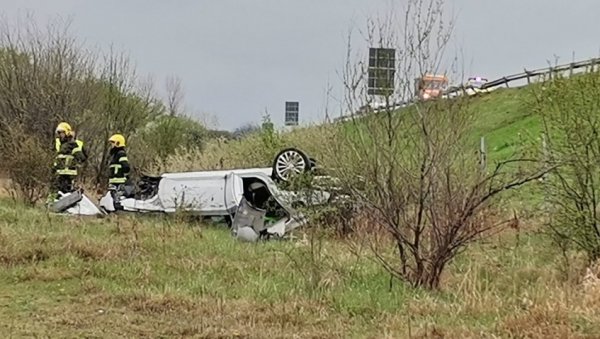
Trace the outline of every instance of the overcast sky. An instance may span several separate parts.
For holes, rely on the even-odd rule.
[[[363,24],[365,18],[387,10],[391,0],[104,0],[0,0],[2,13],[10,18],[31,10],[40,22],[59,15],[72,18],[72,33],[89,45],[105,48],[111,43],[132,57],[140,73],[153,75],[162,86],[166,75],[180,76],[184,86],[187,106],[194,112],[206,112],[217,117],[219,128],[232,130],[246,123],[259,121],[266,107],[277,125],[283,125],[284,101],[300,101],[300,123],[322,120],[324,112],[325,89],[328,82],[333,86],[339,85],[338,71],[343,67],[346,35],[353,22]],[[583,59],[600,56],[600,19],[600,0],[447,0],[458,20],[453,48],[461,48],[465,57],[463,61],[469,74],[486,76],[491,79],[529,69],[547,66],[547,61],[556,55],[564,62]]]

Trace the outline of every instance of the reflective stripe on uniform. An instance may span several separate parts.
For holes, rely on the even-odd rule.
[[[67,160],[72,159],[75,157],[72,155],[59,154],[58,156],[57,154],[57,158],[60,159],[65,159]]]
[[[119,162],[128,161],[128,160],[127,156],[124,156],[118,159]]]
[[[78,147],[74,148],[71,153],[72,154],[82,151],[83,149],[84,144],[83,141],[79,140],[75,140]],[[56,137],[55,142],[55,148],[58,153],[60,151],[61,143],[60,139]]]
[[[113,168],[113,171],[115,174],[123,167],[119,164],[112,164],[109,167],[109,168]]]
[[[76,140],[77,146],[79,147],[77,147],[72,150],[72,154],[76,153],[77,152],[81,152],[83,148],[83,142],[80,140]]]
[[[117,177],[119,178],[110,178],[109,181],[110,184],[121,184],[126,182],[127,178],[121,177]]]
[[[69,169],[60,169],[55,172],[59,175],[67,175],[76,176],[77,174],[77,170]]]
[[[59,160],[64,160],[60,162],[64,162],[63,165],[65,167],[69,167],[71,163],[75,156],[69,155],[60,154],[56,156],[56,159]],[[54,166],[58,166],[58,161],[56,161],[55,159]]]

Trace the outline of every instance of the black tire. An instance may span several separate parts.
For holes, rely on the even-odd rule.
[[[286,182],[290,180],[292,176],[310,171],[312,167],[312,163],[307,154],[300,150],[295,148],[286,148],[279,152],[274,159],[272,167],[272,175],[274,180]]]
[[[224,220],[228,228],[231,228],[232,226],[234,216],[233,215],[229,216],[231,215],[226,215],[225,217],[224,215]]]

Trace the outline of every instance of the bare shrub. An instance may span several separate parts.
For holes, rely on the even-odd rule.
[[[94,184],[106,183],[109,153],[110,149],[108,139],[112,134],[119,133],[124,135],[128,139],[135,136],[136,132],[156,119],[165,111],[161,103],[152,96],[151,88],[139,86],[138,79],[129,59],[125,55],[110,51],[95,68],[99,68],[97,79],[92,80],[96,85],[93,99],[88,104],[87,108],[77,114],[77,119],[81,121],[80,126],[81,134],[85,139],[90,157],[87,163],[88,173]]]
[[[51,163],[52,159],[49,152],[44,152],[44,149],[48,147],[35,138],[25,138],[22,136],[27,135],[24,128],[18,126],[13,128],[7,129],[3,132],[2,137],[3,142],[0,148],[2,162],[2,166],[11,179],[8,189],[11,196],[16,199],[28,204],[34,204],[45,197],[47,183],[50,182],[52,173],[49,166],[40,166],[40,163]]]
[[[426,101],[417,100],[413,80],[429,73],[441,73],[445,46],[451,38],[452,22],[448,24],[444,15],[444,2],[440,0],[410,0],[405,12],[398,24],[392,16],[381,21],[369,20],[364,39],[376,47],[395,48],[397,52],[393,90],[377,96],[369,94],[367,90],[368,67],[359,52],[355,62],[349,45],[348,60],[344,70],[345,102],[351,112],[378,102],[382,107],[379,112],[360,117],[355,116],[335,130],[335,142],[329,144],[335,165],[334,172],[354,201],[363,208],[371,223],[381,225],[387,230],[388,240],[382,239],[370,244],[378,261],[395,277],[417,286],[433,289],[439,287],[441,276],[448,263],[471,243],[504,226],[508,222],[493,223],[486,216],[493,208],[494,198],[501,192],[518,187],[542,176],[545,169],[537,167],[536,158],[515,157],[484,168],[479,162],[476,139],[472,137],[474,112],[469,109],[470,98],[439,99]],[[410,103],[406,108],[398,109],[393,105],[399,102]]]
[[[57,23],[49,24],[45,30],[38,29],[30,20],[28,25],[16,30],[5,21],[0,28],[0,131],[2,138],[2,147],[3,169],[10,174],[13,187],[12,192],[18,194],[24,201],[35,203],[43,193],[50,176],[51,157],[49,156],[53,150],[53,129],[60,120],[72,120],[76,113],[84,109],[91,98],[92,88],[88,80],[90,76],[91,55],[80,52],[74,41],[63,34],[63,27]]]

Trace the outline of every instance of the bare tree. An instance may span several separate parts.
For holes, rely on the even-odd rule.
[[[93,106],[91,106],[81,114],[83,121],[81,125],[88,139],[88,152],[94,156],[88,161],[93,174],[94,184],[104,184],[106,180],[110,147],[107,141],[111,134],[119,133],[124,135],[128,140],[137,131],[143,128],[162,113],[162,109],[158,104],[157,100],[152,97],[151,87],[146,83],[140,88],[136,73],[127,55],[111,50],[102,59],[97,77],[98,88],[96,99]]]
[[[175,116],[183,113],[184,109],[184,92],[181,80],[180,78],[173,76],[169,76],[166,81],[167,101],[167,111],[170,116]]]
[[[472,137],[474,113],[469,107],[469,98],[418,100],[414,79],[419,79],[428,73],[442,74],[445,49],[451,37],[453,22],[444,16],[444,2],[440,0],[410,0],[402,15],[398,19],[391,10],[389,16],[380,20],[368,20],[366,30],[361,34],[370,47],[391,48],[396,49],[394,83],[388,91],[375,95],[369,94],[369,68],[360,52],[353,60],[351,38],[348,45],[348,59],[343,72],[345,90],[345,103],[350,113],[366,107],[374,114],[363,116],[353,115],[350,121],[341,125],[329,147],[336,174],[357,205],[362,207],[364,219],[374,227],[382,226],[388,237],[377,236],[370,244],[378,261],[395,277],[426,288],[439,288],[442,273],[449,262],[472,242],[508,223],[491,217],[494,196],[543,176],[544,168],[538,168],[534,158],[514,158],[501,161],[489,168],[482,168],[477,153],[477,139]]]

